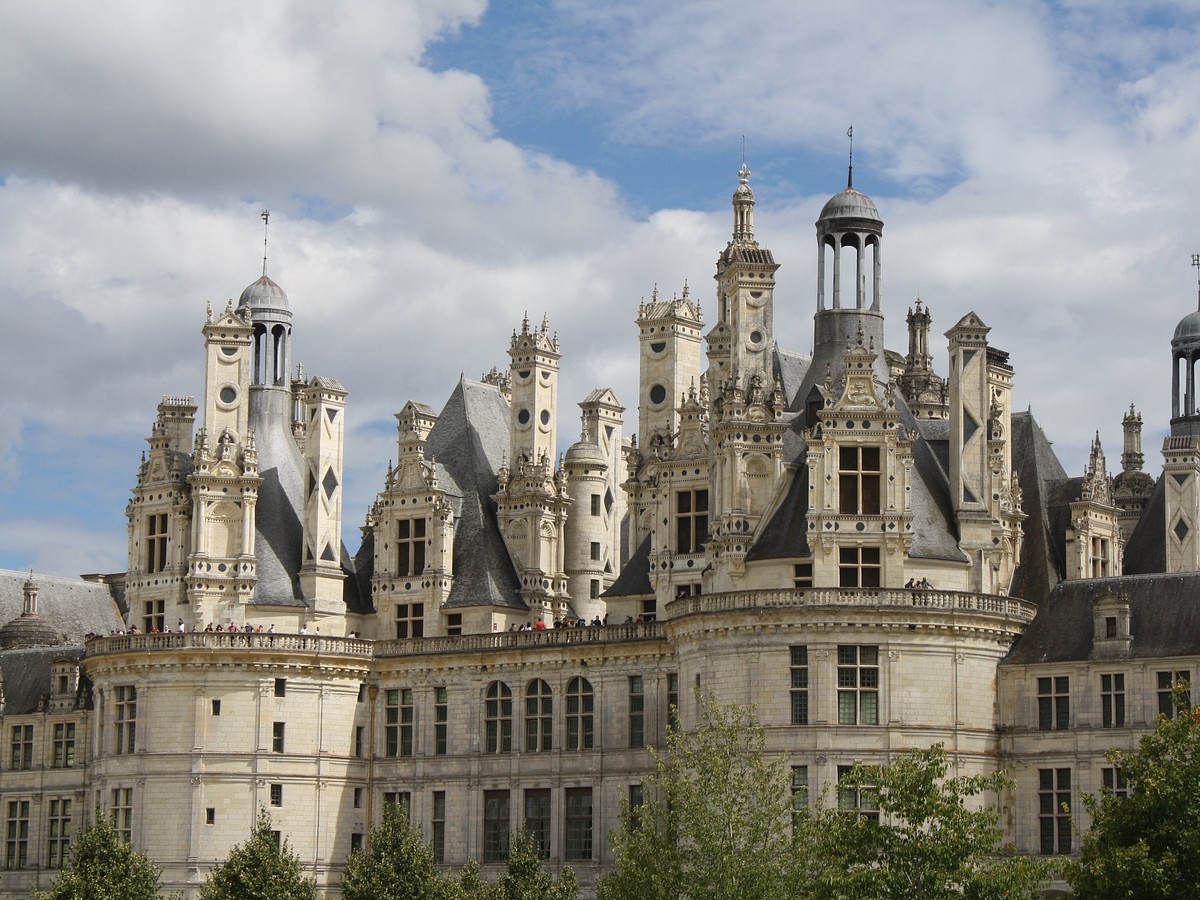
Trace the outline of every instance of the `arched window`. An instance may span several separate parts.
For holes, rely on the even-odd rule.
[[[485,707],[485,719],[486,727],[485,745],[487,753],[511,752],[512,734],[512,692],[506,683],[494,681],[487,687]]]
[[[552,749],[552,695],[550,687],[544,680],[538,679],[528,683],[525,699],[525,751],[547,751]]]
[[[568,683],[566,703],[567,750],[592,749],[594,736],[593,712],[594,708],[594,693],[589,681],[581,677],[575,677]]]

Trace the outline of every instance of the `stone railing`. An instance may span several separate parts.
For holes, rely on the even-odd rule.
[[[401,639],[375,642],[375,655],[380,657],[460,651],[494,650],[602,642],[609,643],[661,639],[663,635],[661,623],[645,623],[522,631],[510,631],[460,636]]]
[[[979,613],[1007,618],[1022,622],[1031,622],[1036,612],[1036,606],[1020,599],[1005,596],[927,589],[858,589],[811,588],[733,592],[680,598],[667,604],[667,619],[689,614],[754,609],[835,607],[855,607],[865,609],[908,609]]]
[[[87,641],[86,652],[88,656],[135,651],[222,650],[245,650],[291,652],[301,651],[364,657],[372,657],[374,642],[367,640],[313,635],[249,632],[211,632],[202,631],[189,633],[131,634],[96,637]]]

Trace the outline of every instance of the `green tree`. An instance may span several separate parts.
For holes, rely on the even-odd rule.
[[[278,841],[273,833],[271,819],[265,809],[260,809],[257,821],[248,840],[234,847],[226,859],[210,872],[200,892],[200,900],[316,900],[316,889],[314,881],[303,874],[300,861],[285,839]]]
[[[564,868],[557,881],[546,871],[539,856],[536,842],[530,831],[522,830],[511,837],[506,871],[496,886],[494,894],[499,900],[575,900],[578,896],[578,884],[573,871],[569,866]]]
[[[106,816],[97,807],[93,824],[79,832],[71,844],[69,858],[59,878],[50,891],[38,895],[39,900],[157,900],[161,886],[160,872],[144,854],[136,852],[117,832]]]
[[[459,893],[456,883],[439,875],[430,845],[424,842],[418,828],[409,822],[406,812],[399,804],[387,803],[383,809],[383,821],[371,830],[367,849],[354,852],[349,859],[342,881],[342,889],[344,900],[434,900],[456,897]]]
[[[1076,895],[1083,900],[1107,900],[1111,898],[1200,898],[1200,707],[1192,707],[1183,688],[1177,688],[1176,703],[1180,710],[1174,718],[1160,716],[1155,731],[1142,737],[1136,752],[1109,751],[1107,759],[1129,785],[1127,799],[1106,791],[1082,800],[1093,819],[1092,828],[1084,835],[1080,860],[1066,873]]]
[[[837,806],[819,808],[813,815],[799,814],[794,828],[798,864],[796,893],[819,900],[860,897],[935,900],[946,898],[1037,898],[1042,884],[1051,872],[1047,861],[1001,850],[999,816],[993,804],[966,803],[970,799],[1001,791],[1012,784],[1004,774],[947,777],[950,762],[941,744],[928,749],[909,750],[890,765],[856,767],[837,785]]]
[[[459,897],[463,900],[496,900],[496,888],[483,878],[478,860],[470,859],[464,866],[459,876],[458,885]]]
[[[765,732],[752,707],[717,705],[711,696],[699,695],[700,721],[694,733],[670,728],[664,753],[650,750],[655,770],[643,780],[644,803],[636,808],[623,804],[621,828],[611,835],[617,868],[598,882],[598,899],[603,900],[724,900],[735,898],[766,900],[791,896],[788,874],[791,856],[789,818],[791,814],[786,763],[782,758],[767,760]]]

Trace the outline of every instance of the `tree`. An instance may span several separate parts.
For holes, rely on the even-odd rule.
[[[598,882],[599,900],[721,900],[744,897],[766,900],[791,896],[788,874],[791,852],[788,822],[791,814],[786,763],[781,757],[768,761],[765,751],[766,735],[752,707],[718,706],[711,696],[698,695],[701,716],[698,728],[691,733],[670,727],[664,752],[650,751],[655,770],[643,780],[644,803],[635,808],[623,803],[621,828],[611,835],[617,868]]]
[[[69,858],[59,878],[50,891],[38,895],[39,900],[157,900],[161,886],[160,872],[144,854],[136,852],[117,832],[106,816],[97,807],[93,824],[81,831],[71,844]]]
[[[1093,819],[1091,829],[1084,835],[1080,860],[1066,873],[1076,895],[1083,900],[1155,897],[1200,898],[1200,708],[1192,707],[1183,687],[1177,687],[1175,700],[1179,711],[1173,719],[1160,715],[1155,731],[1142,737],[1136,752],[1109,751],[1107,759],[1128,785],[1127,799],[1107,790],[1096,796],[1084,796],[1083,803]]]
[[[367,849],[355,851],[349,859],[342,881],[343,900],[433,900],[458,896],[457,884],[439,875],[431,847],[425,843],[418,828],[410,823],[406,811],[398,804],[388,803],[383,806],[383,819],[379,826],[371,830]]]
[[[265,809],[260,809],[256,823],[248,840],[234,847],[225,861],[211,871],[200,891],[200,900],[316,900],[315,882],[303,874],[300,861],[285,839],[281,839],[273,832],[271,819]]]
[[[928,749],[909,750],[890,765],[857,767],[838,783],[838,806],[799,815],[794,828],[798,863],[796,891],[815,900],[856,897],[937,899],[946,898],[1035,898],[1050,872],[1048,861],[999,851],[1002,834],[997,811],[993,805],[968,807],[966,800],[1009,787],[1012,782],[1002,773],[946,778],[950,762],[941,744]]]
[[[578,893],[578,884],[573,871],[569,866],[564,868],[560,877],[557,881],[544,869],[534,837],[528,830],[522,830],[510,838],[508,859],[505,872],[496,886],[494,893],[498,900],[576,900]]]

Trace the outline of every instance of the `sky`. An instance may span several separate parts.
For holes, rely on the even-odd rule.
[[[201,395],[205,304],[220,309],[263,271],[263,208],[271,209],[267,271],[290,295],[294,360],[347,386],[344,540],[350,549],[396,450],[394,414],[411,398],[441,408],[459,379],[506,367],[511,330],[546,315],[561,341],[559,436],[564,447],[578,437],[578,403],[595,387],[611,387],[627,405],[627,431],[635,429],[638,301],[690,289],[712,323],[714,262],[732,231],[730,201],[744,153],[757,199],[755,236],[779,261],[774,335],[783,348],[809,352],[815,303],[815,217],[826,199],[846,186],[847,127],[854,126],[854,185],[873,198],[886,224],[880,253],[889,349],[906,350],[904,314],[918,297],[932,310],[936,369],[946,374],[944,331],[974,310],[1015,369],[1014,409],[1032,408],[1070,474],[1081,475],[1098,431],[1113,475],[1120,469],[1122,417],[1133,403],[1143,416],[1147,470],[1157,475],[1170,412],[1170,339],[1177,321],[1197,308],[1200,241],[1200,7],[1195,0],[929,0],[831,3],[608,0],[403,0],[210,2],[0,0],[0,567],[66,576],[126,569],[126,505],[161,395]]]

